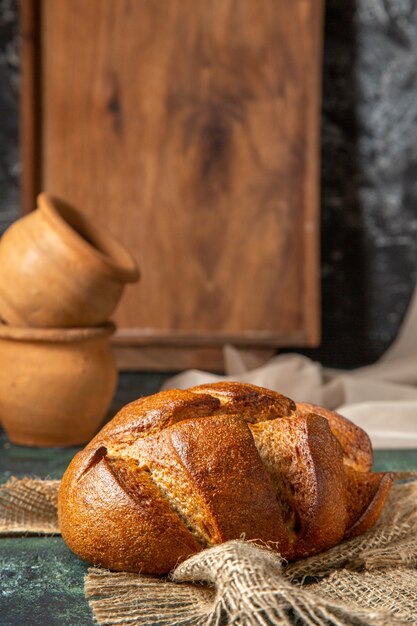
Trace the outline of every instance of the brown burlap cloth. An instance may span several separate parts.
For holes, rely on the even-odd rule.
[[[317,556],[287,564],[274,552],[242,540],[231,541],[197,554],[178,566],[167,580],[127,573],[113,573],[104,569],[90,568],[85,578],[85,592],[97,623],[104,625],[199,625],[209,626],[232,625],[253,626],[305,624],[309,626],[328,625],[379,625],[417,624],[417,481],[394,486],[381,518],[376,526],[365,534]],[[59,533],[56,508],[58,482],[27,479],[12,479],[0,488],[0,534]]]

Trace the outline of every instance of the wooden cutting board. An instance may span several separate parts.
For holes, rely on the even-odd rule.
[[[253,348],[272,349],[279,346],[316,345],[319,337],[318,272],[319,108],[322,23],[322,1],[312,0],[25,0],[22,5],[24,211],[33,210],[35,193],[43,188],[68,200],[114,234],[132,251],[142,271],[141,283],[129,287],[115,317],[121,366],[178,369],[185,366],[216,367],[220,346],[226,342]]]

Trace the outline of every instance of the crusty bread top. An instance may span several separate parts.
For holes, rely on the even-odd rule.
[[[388,475],[369,473],[372,463],[372,449],[367,435],[359,428],[338,414],[316,406],[295,403],[281,394],[252,385],[228,382],[162,392],[133,402],[124,407],[72,461],[61,483],[59,509],[62,534],[69,546],[84,559],[113,569],[165,573],[189,555],[205,547],[240,536],[270,544],[290,559],[315,553],[336,544],[350,533],[362,532],[376,521],[388,491],[391,479]]]

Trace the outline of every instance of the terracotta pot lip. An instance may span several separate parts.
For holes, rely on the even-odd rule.
[[[115,326],[111,321],[101,326],[72,328],[45,328],[21,327],[11,326],[0,322],[0,339],[28,342],[36,342],[43,343],[47,342],[56,343],[67,343],[101,338],[113,334],[115,330]]]
[[[134,259],[125,247],[105,231],[94,224],[85,215],[80,213],[74,206],[55,196],[46,192],[38,194],[37,205],[42,214],[53,223],[54,227],[60,230],[73,245],[104,263],[105,267],[122,282],[136,282],[140,275],[138,268]],[[70,212],[88,228],[89,233],[99,240],[106,242],[112,252],[102,250],[81,233],[77,229],[63,214],[66,211]]]

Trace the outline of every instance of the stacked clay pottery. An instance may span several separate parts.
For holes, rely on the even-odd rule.
[[[45,329],[23,328],[0,325],[0,352],[3,362],[8,365],[0,370],[0,410],[3,426],[12,441],[24,445],[49,446],[69,446],[89,441],[98,429],[111,402],[117,378],[115,365],[108,338],[115,328],[110,324],[98,327],[67,329]]]
[[[137,281],[138,270],[130,254],[115,240],[92,224],[87,218],[65,202],[44,193],[38,197],[38,208],[12,225],[2,237],[0,248],[0,316],[6,323],[19,326],[67,328],[99,325],[105,323],[114,311],[126,283]]]
[[[116,368],[109,341],[115,326],[108,321],[121,296],[126,283],[138,280],[139,274],[134,260],[124,247],[71,206],[57,198],[43,192],[38,198],[38,209],[11,225],[0,241],[0,357],[2,364],[0,372],[0,420],[12,442],[23,445],[43,446],[68,446],[85,443],[94,435],[108,411],[117,381]]]

